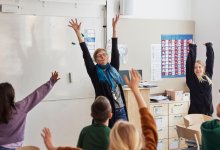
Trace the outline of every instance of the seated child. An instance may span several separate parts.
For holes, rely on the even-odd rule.
[[[220,150],[220,141],[219,143],[220,135],[220,120],[216,119],[212,119],[214,120],[204,122],[201,126],[202,138],[202,149],[205,150]],[[217,116],[220,117],[220,104],[218,104],[217,109]]]
[[[80,134],[78,142],[77,147],[81,148],[85,150],[108,150],[109,144],[109,139],[110,129],[108,126],[108,122],[109,120],[112,116],[112,111],[111,106],[108,99],[106,97],[102,96],[98,96],[91,106],[91,115],[96,123],[93,124],[83,128]],[[42,136],[44,140],[44,142],[48,150],[78,150],[78,148],[64,147],[55,147],[52,142],[52,137],[49,129],[44,127]]]
[[[140,77],[137,71],[136,71],[132,69],[130,72],[131,78],[130,82],[126,76],[125,80],[127,84],[132,91],[134,95],[138,105],[139,109],[141,124],[142,129],[142,133],[144,137],[142,140],[142,136],[135,127],[134,125],[126,121],[119,121],[115,124],[110,133],[110,150],[143,150],[141,149],[148,150],[155,150],[157,149],[158,137],[156,125],[155,121],[153,117],[149,111],[147,107],[147,105],[141,94],[140,89],[139,91],[138,85],[140,81]]]
[[[131,78],[130,82],[126,77],[125,80],[126,82],[133,92],[139,107],[139,110],[141,118],[142,130],[142,134],[144,135],[144,139],[142,139],[142,137],[134,126],[134,125],[126,121],[118,121],[114,126],[110,134],[110,142],[109,147],[103,147],[102,150],[107,150],[105,149],[114,150],[142,150],[140,149],[149,150],[155,150],[157,149],[158,137],[156,126],[156,124],[153,117],[150,113],[147,107],[146,103],[143,98],[138,87],[138,85],[140,81],[140,77],[136,71],[132,69],[131,74]],[[54,147],[52,143],[52,140],[50,132],[48,128],[44,128],[42,136],[43,137],[45,144],[48,150],[80,150],[76,148],[66,147]],[[86,150],[93,150],[94,148],[93,146],[88,143],[95,144],[93,143],[99,144],[100,142],[105,144],[104,140],[98,139],[96,143],[93,140],[96,139],[94,134],[93,138],[92,142],[90,142],[91,139],[86,141],[85,145],[87,145],[87,147],[80,147]],[[94,117],[95,116],[99,117],[103,116],[107,116],[102,113],[100,116],[98,115],[91,114],[95,120],[97,124],[97,118]],[[85,143],[79,140],[78,145],[84,145],[79,143]],[[112,116],[110,112],[109,110],[108,113],[109,118]],[[108,135],[110,130],[111,129],[107,130],[102,130],[104,131],[108,131]],[[80,137],[84,135],[82,131]],[[85,132],[87,127],[83,129]],[[89,128],[95,125],[90,125]],[[100,149],[100,147],[99,146],[96,150]],[[107,106],[105,109],[100,110],[104,110],[108,108]],[[96,108],[102,108],[101,106]],[[108,123],[106,121],[106,127]],[[95,112],[93,110],[92,108],[92,112]],[[97,113],[101,111],[97,111]],[[99,131],[97,128],[97,132]],[[87,135],[91,135],[93,134],[89,134]],[[106,103],[108,102],[107,100]]]

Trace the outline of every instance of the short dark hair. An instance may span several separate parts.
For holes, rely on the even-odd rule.
[[[12,113],[12,109],[15,109],[15,103],[14,101],[15,93],[14,89],[10,83],[6,82],[4,83],[0,83],[0,123],[8,123],[11,118]]]
[[[93,103],[91,107],[91,113],[93,118],[96,123],[101,124],[99,123],[104,123],[108,118],[109,120],[109,115],[112,111],[112,110],[109,100],[104,96],[98,96]]]

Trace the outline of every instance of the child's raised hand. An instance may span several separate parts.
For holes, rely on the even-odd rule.
[[[60,79],[59,76],[58,72],[57,71],[53,71],[55,72],[52,72],[51,80],[56,81]]]
[[[41,131],[44,133],[41,133],[41,135],[44,141],[45,145],[46,146],[48,150],[55,150],[58,148],[54,147],[54,146],[52,142],[52,136],[49,128],[45,128]]]
[[[133,89],[138,88],[138,86],[140,82],[141,79],[140,76],[136,70],[132,69],[130,72],[131,77],[130,81],[127,77],[127,76],[124,77],[125,81],[129,88]]]

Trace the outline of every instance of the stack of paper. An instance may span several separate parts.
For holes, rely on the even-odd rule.
[[[148,82],[141,82],[140,84],[139,82],[139,87],[146,87],[146,88],[159,87],[156,85],[152,84]]]
[[[150,96],[150,100],[156,101],[160,101],[167,100],[169,98],[166,96],[158,95],[160,96]]]

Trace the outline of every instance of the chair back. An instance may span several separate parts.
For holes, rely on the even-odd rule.
[[[21,147],[16,149],[17,150],[40,150],[38,147],[34,146],[25,146]]]
[[[197,124],[201,124],[206,121],[208,121],[214,119],[210,116],[202,114],[189,114],[185,116],[184,117],[184,123],[186,127],[187,127]]]
[[[199,150],[201,143],[201,132],[197,131],[198,130],[189,129],[183,126],[177,125],[176,126],[177,134],[179,138],[182,138],[186,140],[187,141],[195,141],[196,143],[195,147],[196,146]]]

